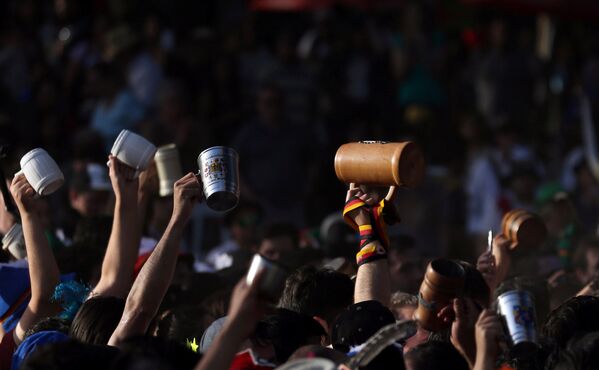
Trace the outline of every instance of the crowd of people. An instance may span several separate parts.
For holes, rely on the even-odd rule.
[[[0,369],[258,369],[299,366],[328,369],[599,369],[599,319],[599,179],[592,119],[599,102],[599,29],[591,23],[542,14],[521,14],[449,1],[396,1],[365,9],[346,5],[299,12],[257,11],[245,0],[194,1],[10,0],[0,3],[0,167],[11,193],[0,203],[0,230],[4,247],[0,253]],[[417,141],[427,162],[423,183],[381,203],[380,189],[364,187],[350,189],[335,177],[333,161],[339,145],[360,140]],[[108,153],[122,129],[134,131],[158,146],[175,143],[185,175],[175,183],[172,196],[160,196],[156,166],[139,174]],[[205,200],[196,157],[214,144],[232,147],[239,153],[241,200],[226,214],[210,210]],[[497,296],[515,290],[528,292],[533,301],[536,338],[530,352],[514,354],[509,331],[498,312]],[[18,174],[21,156],[37,146],[45,149],[58,162],[65,176],[65,185],[50,196],[39,196],[23,174]],[[442,306],[423,298],[422,288],[430,261],[453,262],[464,275],[463,289]],[[540,244],[518,248],[502,230],[502,217],[512,209],[524,209],[542,219],[548,235]],[[288,275],[276,293],[265,294],[264,285],[273,283],[265,271],[249,279],[247,273],[255,255],[261,255]],[[375,356],[358,363],[382,327],[399,336]],[[425,328],[416,312],[423,307],[433,309],[442,329]],[[21,249],[11,248],[15,225],[22,227]],[[487,243],[490,229],[497,236]]]

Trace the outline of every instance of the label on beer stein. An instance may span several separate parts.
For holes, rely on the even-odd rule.
[[[212,182],[225,180],[227,175],[227,166],[225,165],[225,161],[223,157],[212,157],[214,158],[207,159],[204,166],[204,180],[208,180],[208,184],[212,183]]]

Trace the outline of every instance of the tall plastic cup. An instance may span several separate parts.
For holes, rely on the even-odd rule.
[[[533,301],[529,292],[520,290],[512,290],[502,294],[497,298],[498,302],[498,312],[503,319],[508,331],[512,346],[511,352],[514,357],[522,357],[534,352],[537,348],[538,338],[535,323],[535,313]]]

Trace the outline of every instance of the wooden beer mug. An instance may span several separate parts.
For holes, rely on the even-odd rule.
[[[418,306],[415,314],[415,318],[423,329],[435,332],[445,328],[451,325],[451,323],[445,323],[437,316],[441,309],[451,304],[453,299],[461,296],[463,290],[465,279],[465,270],[460,264],[454,261],[446,259],[437,259],[430,262],[426,270],[425,275],[418,294]]]
[[[547,235],[547,229],[542,219],[538,216],[532,213],[522,209],[514,209],[505,214],[502,220],[502,234],[511,241],[510,250],[513,250],[520,246],[529,247],[536,247],[543,243]]]
[[[421,182],[424,175],[425,164],[421,149],[415,142],[409,142],[360,141],[362,142],[342,144],[337,151],[334,164],[336,174],[339,180],[349,184],[354,183],[367,186],[390,187],[390,194],[398,187],[406,187],[411,188],[416,186]]]

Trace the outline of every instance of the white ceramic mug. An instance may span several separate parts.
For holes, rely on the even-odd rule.
[[[30,151],[21,158],[20,163],[21,171],[14,175],[23,174],[36,193],[42,196],[51,194],[57,190],[64,182],[64,176],[58,165],[44,149],[37,148]]]
[[[116,139],[111,150],[111,154],[119,159],[123,163],[135,169],[136,169],[135,177],[139,176],[140,172],[146,170],[155,154],[157,149],[153,144],[143,137],[128,130],[122,130]]]
[[[174,183],[182,177],[182,172],[178,150],[175,144],[170,144],[159,147],[155,155],[155,159],[159,181],[159,195],[162,197],[172,195],[174,190]]]
[[[18,260],[23,259],[27,256],[25,245],[24,237],[22,227],[19,223],[15,223],[2,239],[2,249],[7,250],[12,256]]]

